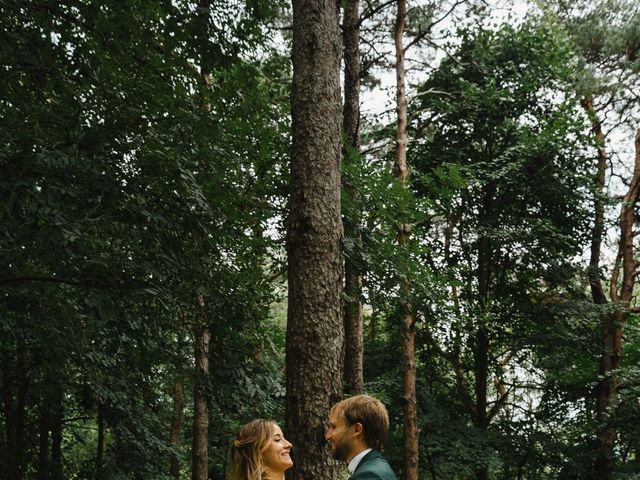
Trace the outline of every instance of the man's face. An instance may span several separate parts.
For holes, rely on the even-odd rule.
[[[330,415],[328,428],[325,434],[325,438],[329,444],[331,449],[332,455],[335,459],[346,462],[353,458],[352,452],[354,445],[354,441],[353,437],[354,431],[354,426],[347,426],[345,420],[342,410],[335,410]]]

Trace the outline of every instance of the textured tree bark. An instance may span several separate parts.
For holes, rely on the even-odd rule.
[[[339,471],[337,462],[327,462],[328,452],[324,436],[327,416],[331,405],[342,398],[342,353],[344,337],[341,307],[342,279],[342,225],[340,199],[341,177],[341,106],[340,83],[341,37],[338,22],[338,4],[333,0],[293,0],[293,42],[292,129],[293,137],[290,209],[287,244],[288,256],[288,313],[286,347],[286,397],[285,412],[287,436],[298,448],[293,451],[295,468],[292,472],[292,479],[335,478]]]
[[[358,269],[350,260],[345,259],[345,295],[344,328],[345,332],[344,349],[344,381],[348,392],[353,395],[363,393],[364,389],[363,367],[364,357],[364,329],[363,325],[364,311],[361,299],[362,289],[362,276]],[[348,229],[347,224],[344,229]]]
[[[360,114],[360,62],[359,45],[360,33],[359,0],[351,0],[344,6],[343,21],[344,63],[345,67],[344,84],[343,128],[346,145],[351,154],[359,155],[360,140],[359,136]],[[354,261],[345,256],[345,299],[344,318],[345,342],[344,380],[349,393],[354,394],[362,393],[364,389],[363,372],[363,319],[364,313],[362,301],[362,274]],[[360,244],[360,236],[356,225],[351,225],[349,221],[345,216],[344,225],[345,235],[354,239],[356,247]],[[351,195],[355,195],[355,188],[349,185],[344,185]]]
[[[419,431],[417,423],[415,348],[416,322],[411,303],[411,285],[405,281],[401,287],[401,293],[402,311],[401,366],[403,385],[403,395],[402,399],[403,411],[404,445],[405,480],[419,480]],[[406,0],[397,0],[397,14],[394,29],[394,37],[396,60],[396,107],[397,117],[395,169],[398,180],[403,188],[407,188],[409,172],[407,157],[408,136],[407,127],[407,104],[405,88],[405,68],[403,39],[406,16]],[[407,248],[411,232],[411,224],[398,224],[398,238],[399,248]]]
[[[172,447],[177,450],[179,446],[180,432],[182,420],[183,404],[183,394],[182,385],[180,382],[176,382],[173,386],[172,392],[173,402],[172,419],[170,429],[170,443]],[[179,458],[177,454],[171,456],[170,471],[170,475],[177,480],[179,477]]]

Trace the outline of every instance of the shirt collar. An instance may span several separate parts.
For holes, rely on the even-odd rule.
[[[358,466],[360,462],[364,457],[366,455],[372,450],[371,448],[367,448],[358,454],[354,457],[352,459],[349,463],[347,468],[351,473],[355,472],[355,471]]]

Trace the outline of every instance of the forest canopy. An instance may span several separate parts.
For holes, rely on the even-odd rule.
[[[226,479],[231,441],[241,425],[253,418],[274,418],[294,444],[291,478],[339,478],[322,436],[331,401],[365,391],[386,404],[392,425],[385,453],[399,479],[631,480],[640,476],[640,309],[636,301],[640,175],[640,6],[631,0],[552,2],[372,1],[173,0],[124,2],[9,0],[0,2],[0,461],[0,479]]]

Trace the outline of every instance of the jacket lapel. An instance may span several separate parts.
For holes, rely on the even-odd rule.
[[[367,462],[374,459],[381,457],[381,453],[376,450],[371,450],[370,452],[366,454],[358,464],[355,470],[352,475],[356,474],[360,468],[362,466]]]

